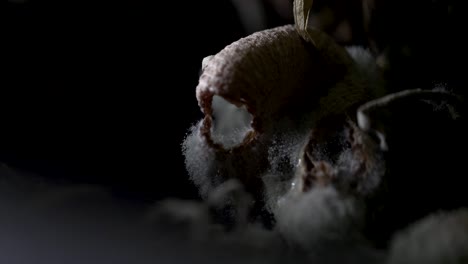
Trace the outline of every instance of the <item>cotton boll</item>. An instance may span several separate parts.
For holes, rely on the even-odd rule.
[[[410,264],[414,263],[441,264],[459,264],[468,263],[468,209],[462,209],[457,211],[440,213],[429,216],[413,224],[405,230],[397,234],[391,245],[388,264]]]
[[[228,46],[215,56],[204,59],[202,64],[203,72],[197,87],[197,100],[205,116],[204,120],[193,128],[183,145],[187,168],[194,183],[198,186],[203,197],[206,197],[211,190],[226,180],[236,178],[254,195],[254,199],[261,200],[265,193],[267,203],[271,207],[289,187],[299,157],[297,153],[310,131],[320,120],[332,116],[341,116],[353,111],[357,106],[380,93],[380,77],[376,72],[376,65],[368,51],[357,47],[349,48],[348,52],[325,35],[314,31],[314,48],[308,49],[294,27],[285,26],[254,34]],[[322,73],[317,75],[317,69]]]

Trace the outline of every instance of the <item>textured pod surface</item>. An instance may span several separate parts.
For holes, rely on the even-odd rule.
[[[336,44],[326,35],[310,28],[307,36],[312,39],[302,39],[292,24],[255,33],[229,45],[217,54],[204,59],[201,76],[196,90],[196,94],[200,108],[205,115],[204,119],[191,130],[183,145],[186,158],[186,166],[192,179],[205,197],[210,190],[230,178],[238,178],[257,201],[263,198],[264,173],[285,175],[274,179],[289,180],[297,160],[297,151],[303,143],[312,128],[324,120],[353,113],[358,106],[378,95],[380,86],[371,55],[364,50],[357,48],[344,49]],[[216,112],[220,98],[235,106],[245,108],[252,117],[250,124],[251,128],[238,144],[223,145],[214,134],[217,119]],[[235,122],[228,118],[227,122]]]
[[[352,105],[362,103],[371,97],[370,90],[356,73],[354,62],[346,51],[335,43],[326,35],[314,30],[310,30],[310,35],[313,40],[314,45],[302,39],[293,26],[289,25],[255,33],[228,46],[219,53],[207,59],[196,90],[198,102],[205,115],[203,133],[211,142],[210,133],[213,112],[212,108],[213,96],[217,95],[237,106],[244,105],[253,116],[252,126],[255,131],[260,132],[267,130],[273,121],[283,116],[310,112],[317,109],[320,116],[325,116],[331,113],[341,113]],[[343,85],[335,85],[340,81]]]

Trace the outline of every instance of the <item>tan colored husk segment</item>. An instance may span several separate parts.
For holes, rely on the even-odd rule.
[[[244,144],[248,143],[255,138],[255,133],[259,133],[277,118],[297,111],[310,112],[317,108],[318,116],[324,116],[332,112],[340,113],[349,106],[361,101],[367,92],[361,83],[354,84],[351,78],[354,73],[354,62],[346,51],[325,34],[313,29],[308,29],[310,40],[304,40],[292,24],[255,33],[233,43],[206,61],[196,92],[199,105],[205,116],[202,132],[210,144],[216,147],[223,148],[211,140],[210,131],[212,120],[212,110],[211,105],[213,96],[217,95],[237,106],[244,105],[253,116],[252,127],[255,132],[247,135]],[[343,82],[343,85],[336,85],[336,82]]]

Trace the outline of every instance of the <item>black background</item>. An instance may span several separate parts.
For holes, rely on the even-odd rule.
[[[3,77],[1,83],[0,162],[8,166],[59,182],[96,183],[109,187],[118,194],[138,199],[151,200],[172,196],[187,198],[197,197],[197,192],[189,181],[184,165],[181,144],[190,126],[202,117],[194,94],[202,58],[216,53],[226,45],[246,35],[235,10],[230,1],[213,0],[197,1],[75,1],[30,0],[25,2],[8,2],[6,12],[6,33],[3,38]],[[275,26],[284,22],[270,17],[269,26]]]

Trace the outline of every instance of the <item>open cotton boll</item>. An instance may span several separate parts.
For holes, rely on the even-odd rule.
[[[317,117],[316,113],[305,112],[298,116],[286,116],[268,124],[260,134],[255,144],[243,145],[244,149],[236,152],[223,153],[212,147],[200,132],[203,125],[203,121],[193,127],[183,143],[183,151],[185,156],[186,166],[192,180],[199,188],[202,196],[206,197],[208,192],[229,178],[254,177],[261,178],[265,188],[264,193],[265,200],[269,207],[274,207],[276,202],[289,190],[299,157],[300,152],[314,126]],[[251,125],[253,118],[244,105],[236,106],[218,95],[214,95],[211,102],[213,122],[210,129],[211,139],[217,144],[222,145],[224,149],[232,149],[241,145],[248,134],[254,131]],[[369,90],[379,89],[380,84],[375,63],[369,51],[359,47],[351,47],[347,50],[357,66],[353,73],[354,82],[367,87],[373,87]],[[204,67],[212,58],[204,59]]]
[[[187,170],[205,198],[210,189],[231,178],[238,178],[257,199],[263,196],[262,175],[280,175],[281,183],[287,183],[284,178],[291,178],[297,160],[282,154],[272,156],[270,153],[277,152],[275,140],[286,138],[281,134],[307,135],[317,122],[330,116],[349,114],[354,108],[375,96],[379,77],[376,73],[376,66],[367,50],[357,47],[346,50],[337,44],[325,34],[313,31],[313,43],[305,43],[294,26],[290,25],[255,33],[229,45],[215,55],[205,58],[202,62],[202,72],[196,90],[197,102],[205,116],[202,122],[196,126],[185,140],[183,146]]]
[[[397,234],[392,243],[390,249],[390,254],[388,264],[414,264],[418,263],[435,264],[459,264],[468,263],[468,209],[462,209],[458,211],[439,213],[425,218],[413,224],[405,230]]]

